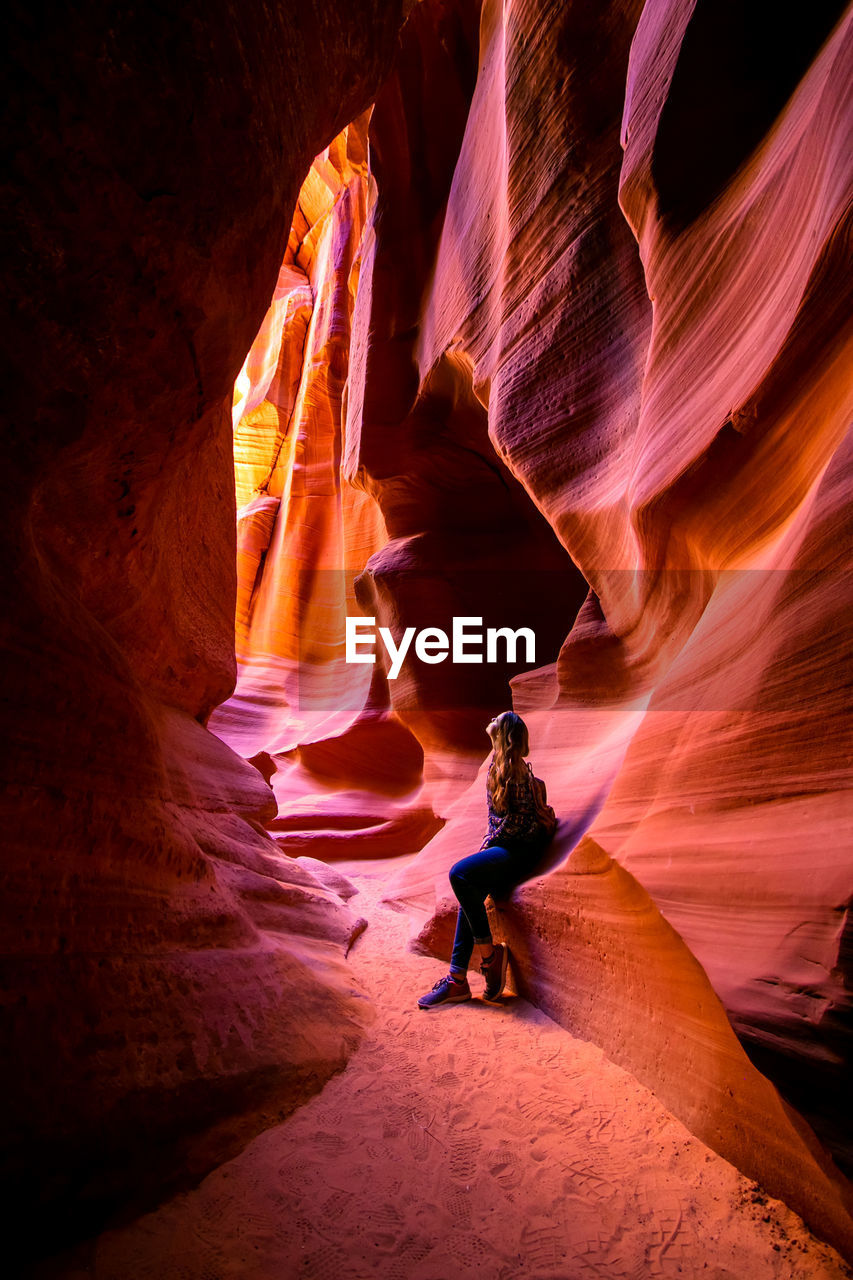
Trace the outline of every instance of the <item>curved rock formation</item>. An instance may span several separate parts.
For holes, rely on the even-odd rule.
[[[483,5],[480,70],[421,316],[416,352],[422,388],[448,358],[465,359],[488,413],[490,437],[554,528],[592,589],[553,668],[513,680],[515,707],[530,718],[534,762],[565,821],[553,859],[566,855],[585,829],[632,873],[704,967],[740,1036],[772,1078],[810,1115],[841,1158],[848,1154],[844,1096],[849,1069],[850,734],[845,692],[850,645],[849,484],[849,155],[851,17],[826,8],[786,34],[788,53],[766,78],[741,80],[736,56],[716,58],[729,28],[712,7],[661,2],[599,14],[531,4]],[[479,843],[483,822],[482,779],[448,811],[446,827],[398,880],[393,896],[428,905],[452,858]],[[697,109],[699,86],[728,113],[743,108],[755,133],[745,152],[719,145],[706,176],[680,186],[674,148]],[[740,1166],[758,1168],[769,1111],[749,1131],[713,1069],[717,1131]],[[574,962],[558,875],[551,887],[520,891],[557,949],[568,984]],[[821,1212],[787,1177],[783,1144],[761,1173],[809,1217]],[[536,999],[548,1000],[546,979],[527,967],[520,947],[520,980]],[[641,1072],[645,1051],[640,1034],[622,1059]],[[688,1074],[678,1114],[697,1115]],[[661,1019],[655,1054],[667,1054],[673,1032]],[[849,1245],[843,1210],[831,1229]],[[583,76],[594,47],[596,77]],[[633,1020],[629,990],[621,1016]]]
[[[510,699],[530,724],[534,764],[563,820],[547,869],[504,912],[522,990],[636,1072],[705,1138],[851,1254],[848,1191],[737,1044],[722,1010],[764,1070],[844,1154],[850,1035],[850,560],[850,103],[853,9],[818,2],[802,15],[703,0],[622,0],[609,7],[529,0],[276,5],[219,1],[167,15],[88,8],[41,24],[25,5],[6,6],[14,185],[2,495],[8,672],[3,701],[5,901],[4,1192],[13,1209],[37,1202],[58,1236],[131,1192],[152,1193],[177,1163],[190,1177],[341,1066],[369,1014],[342,961],[359,929],[346,880],[316,859],[422,850],[388,894],[435,915],[420,944],[444,947],[446,866],[482,838],[484,723]],[[344,619],[359,612],[393,632],[478,615],[485,625],[533,626],[540,640],[534,661],[468,667],[345,663]],[[770,18],[780,37],[772,57],[759,37]]]
[[[234,411],[239,533],[237,643],[239,674],[235,695],[212,715],[209,726],[245,756],[267,758],[280,813],[270,828],[286,851],[326,857],[383,856],[419,850],[443,824],[442,810],[482,758],[483,724],[509,699],[508,677],[544,659],[555,657],[587,588],[546,521],[489,442],[487,413],[473,391],[469,361],[448,356],[419,388],[415,356],[422,293],[432,272],[444,208],[476,78],[479,6],[469,0],[419,5],[408,19],[394,71],[379,94],[370,117],[370,175],[367,168],[366,119],[354,123],[317,159],[304,185],[276,293],[237,384]],[[534,659],[463,668],[410,662],[395,679],[387,678],[389,664],[356,666],[344,660],[344,619],[364,614],[399,638],[404,626],[437,627],[450,634],[453,616],[480,616],[483,626],[533,627],[538,645]]]
[[[840,555],[850,511],[842,497],[849,401],[849,299],[840,286],[848,253],[849,168],[844,158],[851,25],[826,7],[781,30],[779,58],[744,76],[759,31],[756,14],[663,0],[602,13],[550,4],[421,4],[409,19],[395,71],[377,98],[369,129],[371,189],[352,324],[341,453],[343,479],[375,500],[383,521],[355,586],[360,610],[393,628],[443,626],[456,614],[486,615],[497,594],[513,625],[556,626],[556,648],[513,679],[514,705],[530,718],[538,765],[565,820],[554,856],[558,863],[586,829],[631,872],[706,971],[744,1043],[844,1154],[840,1124],[850,1002],[847,943],[849,746],[843,700],[850,568]],[[482,779],[466,794],[506,674],[409,664],[394,683],[377,673],[375,723],[403,721],[424,752],[425,791],[402,796],[403,808],[428,801],[446,825],[398,879],[392,896],[428,905],[449,861],[481,839]],[[804,1164],[792,1180],[786,1161],[809,1157],[792,1127],[770,1154],[761,1152],[762,1131],[783,1112],[729,1036],[724,1053],[688,1021],[682,1035],[705,1067],[670,1077],[659,1061],[678,1039],[661,1010],[651,1042],[621,1043],[617,1052],[715,1145],[844,1240],[846,1211],[828,1183],[810,1200]],[[346,790],[356,755],[345,743],[358,717],[302,734],[342,772],[324,774],[339,795],[321,795],[302,762],[277,781],[278,825],[291,849],[396,851],[381,812]],[[559,871],[534,900],[567,972],[573,965]],[[237,698],[216,717],[278,722],[282,698],[241,676]],[[714,109],[745,122],[710,145],[707,170],[688,153],[691,121],[704,131]],[[524,989],[561,1010],[521,959]],[[263,492],[247,510],[254,530],[270,518]],[[363,844],[357,813],[378,822],[381,837]],[[755,1090],[743,1125],[737,1072]],[[819,861],[802,848],[811,831],[822,832]],[[439,79],[454,91],[440,102],[424,86]],[[637,995],[627,988],[621,1016],[632,1019]],[[596,1018],[586,1019],[588,1034],[610,1039]],[[338,703],[359,681],[343,672]],[[336,475],[335,502],[348,501]]]
[[[354,581],[369,556],[388,536],[379,508],[363,493],[341,482],[342,403],[348,370],[351,316],[357,285],[368,189],[366,115],[348,126],[315,160],[299,194],[293,228],[274,297],[236,383],[234,409],[238,544],[237,652],[240,675],[235,693],[210,719],[210,727],[245,756],[266,762],[279,813],[267,826],[287,853],[331,857],[342,850],[369,856],[415,851],[442,825],[428,805],[417,801],[422,785],[423,750],[391,712],[386,685],[372,667],[345,662],[345,618],[359,614]]]
[[[119,1197],[197,1173],[264,1123],[262,1110],[285,1111],[342,1065],[369,1013],[342,961],[358,920],[309,870],[285,858],[260,827],[276,810],[262,777],[201,726],[234,685],[234,515],[231,410],[233,384],[275,285],[300,184],[316,152],[370,102],[393,54],[401,6],[359,1],[342,10],[321,0],[273,6],[215,0],[166,12],[94,5],[45,14],[13,3],[3,13],[3,44],[11,65],[6,116],[12,160],[4,179],[12,228],[4,261],[7,416],[1,469],[4,609],[3,768],[3,1199],[13,1223],[9,1249],[37,1213],[39,1242],[81,1229]]]

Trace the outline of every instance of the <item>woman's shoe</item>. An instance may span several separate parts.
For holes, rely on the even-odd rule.
[[[443,1004],[451,1004],[471,1000],[472,994],[466,977],[457,982],[449,974],[435,982],[431,991],[418,999],[418,1007],[425,1009],[430,1009]]]
[[[498,1002],[505,986],[508,961],[508,950],[501,944],[495,944],[492,956],[487,961],[483,961],[479,969],[485,980],[486,984],[482,999],[488,1002]]]

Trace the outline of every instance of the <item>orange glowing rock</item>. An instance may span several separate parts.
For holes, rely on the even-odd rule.
[[[263,751],[277,766],[271,778],[280,809],[272,829],[288,853],[310,846],[321,857],[413,852],[443,825],[435,811],[476,767],[481,751],[484,708],[496,709],[507,699],[507,665],[460,670],[412,662],[390,686],[383,668],[345,662],[345,617],[365,613],[394,628],[402,618],[448,629],[453,613],[484,614],[484,625],[535,626],[539,657],[554,657],[587,588],[551,530],[488,440],[486,413],[473,391],[468,363],[446,358],[414,399],[412,378],[418,302],[430,264],[476,74],[477,14],[460,3],[438,13],[428,6],[411,14],[398,66],[377,100],[370,121],[371,178],[367,169],[366,118],[351,125],[316,160],[301,191],[278,291],[238,383],[235,438],[238,511],[237,689],[209,720],[212,728],[247,758]],[[297,265],[309,276],[315,306],[303,329],[280,322],[281,294]],[[286,403],[273,403],[271,339],[280,336]],[[410,166],[421,142],[427,146],[425,180],[412,184]],[[426,91],[423,68],[448,82],[439,102]],[[325,817],[304,833],[306,805]],[[334,787],[345,794],[333,804],[323,798]],[[567,602],[555,610],[555,595],[563,590]],[[360,317],[370,329],[351,332]]]
[[[563,821],[545,869],[500,910],[522,991],[638,1074],[695,1130],[850,1253],[849,1189],[809,1144],[742,1046],[848,1159],[850,814],[850,506],[849,143],[852,13],[830,31],[822,5],[779,27],[781,50],[753,77],[745,28],[727,31],[733,7],[681,0],[542,7],[499,0],[315,6],[327,39],[313,43],[295,6],[245,4],[211,16],[204,59],[185,15],[168,19],[182,74],[150,94],[150,49],[119,16],[110,40],[56,23],[39,38],[39,80],[20,87],[19,199],[10,277],[24,301],[6,339],[15,365],[2,470],[11,681],[0,704],[9,755],[3,881],[6,986],[17,999],[5,1042],[4,1193],[18,1197],[62,1156],[53,1195],[73,1197],[95,1133],[105,1134],[103,1181],[114,1153],[139,1147],[167,1170],[186,1132],[236,1114],[194,1158],[193,1176],[261,1126],[267,1099],[286,1110],[344,1062],[368,1015],[343,958],[362,927],[347,878],[318,860],[422,851],[388,886],[389,897],[419,913],[420,946],[446,947],[448,865],[483,839],[485,722],[511,701],[530,724],[533,763]],[[536,669],[407,665],[399,677],[344,661],[345,618],[361,612],[392,628],[447,625],[458,614],[537,630]],[[232,65],[236,46],[248,59],[225,92],[209,61]],[[33,55],[20,22],[17,57],[28,68]],[[180,109],[179,145],[162,145]]]
[[[388,534],[379,507],[366,494],[342,482],[339,463],[344,446],[342,404],[347,375],[351,316],[357,280],[368,187],[365,116],[348,126],[315,161],[301,190],[286,257],[274,298],[235,387],[235,469],[239,507],[237,637],[239,676],[235,694],[210,720],[213,729],[248,757],[263,751],[275,764],[271,776],[281,815],[269,828],[292,857],[308,849],[315,856],[395,854],[419,849],[441,825],[429,806],[415,800],[422,787],[423,750],[390,710],[387,693],[371,668],[347,665],[344,644],[345,616],[359,614],[353,580]]]
[[[305,185],[287,254],[302,265],[339,341],[324,347],[329,322],[311,318],[286,427],[269,399],[237,425],[241,555],[237,693],[211,721],[242,753],[270,756],[279,811],[271,826],[284,848],[328,857],[408,851],[441,827],[389,894],[428,910],[452,860],[482,840],[484,723],[508,701],[504,673],[409,665],[390,683],[381,669],[342,667],[343,617],[359,610],[393,627],[446,625],[453,614],[486,614],[493,599],[550,636],[538,670],[514,676],[511,699],[530,722],[536,763],[564,820],[555,852],[564,858],[585,831],[625,866],[704,969],[743,1041],[785,1090],[806,1076],[821,1083],[797,1098],[836,1147],[842,1098],[839,1009],[850,1007],[844,968],[844,904],[849,896],[849,823],[844,815],[850,744],[843,697],[849,569],[838,553],[848,540],[849,339],[844,324],[845,179],[842,94],[849,55],[849,17],[827,40],[812,22],[810,46],[787,51],[765,84],[766,102],[748,97],[753,143],[744,153],[735,133],[710,148],[708,175],[695,157],[683,186],[681,116],[704,128],[695,88],[705,75],[711,102],[717,66],[733,101],[741,90],[724,23],[689,5],[623,5],[619,23],[576,12],[547,28],[486,0],[478,31],[471,8],[418,6],[409,18],[398,63],[372,110],[369,177],[353,129],[318,159]],[[736,1122],[741,1101],[717,1084],[702,1134],[791,1197],[783,1144],[764,1163],[756,1146],[778,1100],[756,1084],[749,1133]],[[535,909],[571,971],[558,870],[536,890]],[[655,1085],[655,1059],[671,1045],[664,1025],[651,1040],[620,1041],[621,1059]],[[661,1071],[656,1086],[691,1125],[698,1114],[691,1073]],[[696,1080],[718,1079],[718,1051],[687,1018],[682,1051],[707,1058]],[[826,1188],[798,1206],[844,1238],[843,1211]],[[247,365],[266,371],[274,307]],[[537,1000],[548,994],[522,956],[521,980]],[[727,1039],[726,1055],[755,1083],[746,1055]],[[279,368],[295,369],[284,324]],[[262,434],[265,471],[245,451]],[[424,68],[448,87],[439,103]],[[583,73],[595,47],[596,77]],[[590,1035],[607,1036],[591,1014]]]
[[[413,313],[411,400],[424,397],[445,368],[466,369],[474,395],[488,408],[488,435],[584,575],[591,590],[553,665],[513,680],[513,703],[530,721],[533,761],[564,821],[556,852],[565,856],[585,830],[628,870],[704,968],[739,1035],[771,1078],[810,1115],[841,1158],[850,1159],[844,1059],[849,1052],[850,734],[847,689],[850,645],[850,502],[849,149],[846,142],[853,14],[831,31],[815,15],[772,65],[759,93],[742,74],[727,17],[690,4],[622,6],[623,25],[576,10],[550,28],[486,0],[482,15],[479,72],[422,294]],[[388,325],[387,271],[364,278],[356,310],[350,413],[351,475],[370,474],[380,504],[386,455],[400,446],[376,410],[386,387],[403,400],[376,338]],[[389,892],[417,907],[444,899],[449,863],[480,842],[484,823],[483,775],[466,792],[461,784],[445,798],[446,825]],[[563,928],[562,887],[558,874],[519,895],[526,927],[536,918],[556,949],[545,976],[520,942],[520,980],[537,1001],[571,978],[574,940]],[[740,1124],[741,1099],[720,1087],[713,1046],[697,1023],[692,1052],[709,1055],[695,1088],[712,1087],[716,1143],[743,1167],[757,1168],[775,1094],[765,1093],[748,1130]],[[849,1248],[850,1222],[839,1198],[831,1210],[804,1192],[798,1206]],[[654,1049],[638,1030],[619,1050],[638,1071],[668,1053],[670,1032],[662,1021]],[[783,1142],[763,1167],[763,1179],[798,1204]],[[690,1073],[668,1095],[677,1114],[696,1117]],[[715,138],[712,102],[747,123]],[[708,131],[708,173],[685,122]]]

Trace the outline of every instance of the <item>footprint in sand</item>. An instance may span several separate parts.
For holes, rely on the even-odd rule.
[[[471,1220],[471,1201],[470,1194],[466,1191],[458,1191],[452,1193],[444,1198],[444,1204],[457,1226],[462,1227],[470,1226]]]
[[[235,1237],[242,1240],[267,1239],[274,1237],[280,1227],[280,1220],[273,1211],[263,1208],[259,1209],[252,1207],[253,1200],[249,1199],[241,1205],[241,1211],[238,1219],[232,1223],[232,1230]],[[316,1230],[307,1223],[309,1230]]]
[[[606,1146],[612,1141],[613,1133],[612,1123],[613,1119],[612,1113],[606,1113],[598,1108],[584,1110],[583,1117],[587,1137]]]
[[[542,1215],[530,1219],[522,1229],[521,1240],[523,1254],[531,1269],[539,1269],[554,1274],[558,1264],[563,1261],[566,1251],[566,1232],[562,1221],[557,1222]]]
[[[323,1221],[333,1222],[340,1213],[345,1203],[344,1199],[340,1193],[335,1192],[321,1203],[320,1208],[320,1220]]]
[[[407,1136],[407,1141],[413,1157],[417,1162],[424,1162],[429,1158],[431,1145],[433,1141],[420,1123],[415,1122],[410,1126]]]
[[[367,1224],[365,1230],[368,1234],[373,1231],[385,1233],[395,1232],[399,1236],[405,1224],[402,1216],[394,1204],[384,1202],[382,1203],[372,1203],[362,1216],[361,1221]]]
[[[485,1278],[493,1274],[496,1264],[500,1260],[490,1241],[479,1235],[458,1233],[453,1235],[452,1246],[453,1256],[466,1266],[477,1269],[477,1274]],[[455,1273],[451,1271],[445,1275],[444,1280],[449,1280]]]
[[[402,1037],[408,1037],[413,1030],[413,1024],[412,1017],[408,1015],[388,1018],[383,1025],[384,1031],[389,1035],[396,1039]]]
[[[324,1167],[325,1159],[318,1151],[316,1159],[310,1159],[306,1156],[296,1155],[279,1165],[276,1175],[280,1183],[286,1186],[302,1185],[312,1180],[320,1168]]]
[[[399,1104],[405,1118],[406,1123],[412,1123],[427,1124],[434,1113],[434,1107],[431,1111],[424,1097],[418,1093],[409,1092],[399,1095]]]
[[[291,1274],[300,1274],[315,1280],[340,1280],[341,1275],[352,1274],[349,1259],[340,1249],[332,1245],[328,1244],[301,1254],[301,1261]]]
[[[534,1132],[544,1126],[558,1126],[562,1128],[569,1126],[577,1108],[570,1104],[565,1097],[551,1093],[542,1092],[521,1101],[517,1105],[519,1111]]]
[[[427,1259],[435,1247],[420,1238],[408,1237],[399,1246],[395,1259],[381,1271],[381,1280],[411,1280],[416,1268]],[[444,1280],[453,1273],[446,1271]]]
[[[459,1078],[454,1071],[446,1071],[435,1077],[435,1084],[438,1088],[446,1090],[452,1090],[458,1088],[459,1084]]]
[[[688,1229],[685,1221],[686,1206],[678,1200],[656,1206],[654,1213],[654,1222],[646,1249],[647,1274],[651,1277],[662,1275],[696,1257],[698,1242]]]
[[[611,1280],[647,1280],[647,1273],[643,1271],[641,1261],[622,1252],[616,1254],[612,1252],[613,1239],[603,1232],[593,1233],[572,1241],[564,1258],[567,1274],[579,1278],[588,1276]]]
[[[478,1167],[481,1147],[481,1140],[473,1134],[469,1136],[454,1135],[448,1142],[449,1156],[449,1170],[452,1177],[461,1181],[470,1181],[474,1176]]]
[[[319,1155],[326,1157],[333,1157],[340,1154],[344,1147],[344,1142],[338,1134],[320,1130],[312,1136],[311,1147]]]
[[[468,1104],[457,1107],[451,1106],[447,1113],[447,1126],[457,1133],[470,1132],[478,1128],[478,1120],[476,1114]]]
[[[518,1187],[521,1179],[521,1170],[518,1157],[514,1150],[507,1146],[498,1146],[487,1153],[487,1167],[490,1174],[504,1191],[511,1191]]]
[[[392,1050],[386,1055],[384,1069],[388,1074],[396,1080],[410,1083],[419,1077],[421,1070],[417,1062],[413,1061],[409,1055],[400,1051]]]
[[[600,1201],[608,1199],[617,1193],[617,1189],[613,1182],[585,1161],[579,1160],[573,1161],[561,1161],[561,1167],[568,1176],[564,1181],[564,1193],[587,1200]]]
[[[291,1224],[292,1235],[305,1241],[317,1242],[318,1238],[325,1243],[334,1243],[330,1238],[331,1231],[329,1224],[319,1223],[311,1220],[303,1215],[294,1218]]]

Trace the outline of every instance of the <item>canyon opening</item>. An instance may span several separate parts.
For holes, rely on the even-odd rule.
[[[810,1280],[851,1275],[851,768],[851,110],[853,7],[819,0],[804,14],[740,0],[625,0],[607,6],[542,0],[331,0],[46,8],[11,1],[2,18],[9,67],[3,507],[5,598],[3,685],[3,1190],[7,1272],[43,1279],[569,1280],[712,1275],[718,1280]]]

